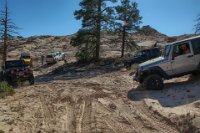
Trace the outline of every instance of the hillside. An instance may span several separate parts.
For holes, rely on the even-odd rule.
[[[82,64],[76,63],[74,55],[77,49],[70,45],[70,36],[36,36],[28,38],[20,38],[12,40],[9,47],[9,59],[16,59],[21,52],[30,52],[35,59],[38,59],[38,64],[33,68],[36,84],[31,86],[26,83],[19,84],[19,88],[15,88],[16,94],[0,100],[0,129],[8,133],[99,133],[200,133],[200,77],[188,75],[181,77],[165,81],[165,88],[162,90],[145,90],[136,82],[132,78],[133,74],[136,70],[137,65],[133,65],[130,70],[125,69],[120,58],[113,58],[120,55],[120,48],[121,44],[117,42],[110,43],[109,39],[114,39],[118,36],[105,33],[102,35],[101,57],[113,57],[104,59],[99,62],[94,62]],[[137,43],[148,42],[164,44],[170,41],[186,37],[187,35],[172,38],[162,34],[149,26],[140,29],[140,31],[131,36]],[[68,63],[61,61],[55,64],[49,65],[40,65],[40,56],[54,51],[66,51]]]
[[[31,53],[32,56],[36,58],[40,58],[42,56],[40,55],[45,55],[49,53],[49,52],[60,51],[66,52],[66,53],[69,58],[73,58],[77,50],[77,48],[71,46],[70,43],[71,36],[32,36],[34,37],[24,38],[17,38],[10,41],[9,43],[8,52],[9,50],[8,55],[9,59],[15,59],[19,57],[20,53],[25,52]],[[186,35],[174,37],[169,37],[159,32],[150,26],[144,26],[137,32],[131,35],[131,37],[135,42],[139,44],[144,42],[151,47],[156,42],[160,45],[166,44],[168,42],[174,41],[192,36],[194,35]],[[116,35],[105,33],[103,33],[102,35],[101,56],[104,57],[113,57],[118,56],[120,55],[121,47],[121,39]],[[3,42],[0,42],[1,49],[0,50],[2,51]],[[129,48],[126,49],[127,52],[131,52]]]

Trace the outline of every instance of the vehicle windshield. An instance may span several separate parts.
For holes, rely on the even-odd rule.
[[[145,54],[145,52],[141,51],[137,52],[134,56],[136,57],[141,56]]]
[[[53,55],[47,55],[46,58],[53,58]]]
[[[166,45],[164,49],[163,54],[164,57],[168,57],[170,53],[171,47],[171,45]]]
[[[140,56],[141,54],[141,52],[137,52],[134,56]]]
[[[29,56],[23,56],[20,58],[28,59],[32,57]]]

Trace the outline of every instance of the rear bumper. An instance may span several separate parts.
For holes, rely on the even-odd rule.
[[[57,61],[54,59],[46,59],[46,63],[55,63]]]
[[[16,74],[11,74],[13,75],[9,75],[5,76],[7,77],[13,81],[20,81],[18,80],[22,81],[29,80],[31,76],[32,78],[33,74],[22,74],[24,75]]]

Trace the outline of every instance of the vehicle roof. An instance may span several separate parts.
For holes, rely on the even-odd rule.
[[[5,62],[10,62],[23,61],[24,63],[24,60],[8,60]]]
[[[21,56],[30,56],[30,54],[28,53],[21,53]]]
[[[167,44],[168,45],[172,45],[183,42],[193,40],[199,38],[200,38],[200,35],[194,37],[192,37],[185,39],[177,41]]]
[[[139,49],[139,53],[141,51],[147,51],[155,49],[160,49],[157,47],[153,47],[155,48],[151,48],[140,50]]]

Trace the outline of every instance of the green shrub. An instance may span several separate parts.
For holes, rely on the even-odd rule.
[[[91,61],[94,57],[93,58],[93,53],[92,55],[89,51],[83,50],[81,50],[76,53],[76,57],[79,63],[80,62],[87,62]]]
[[[15,92],[13,88],[6,82],[0,82],[0,98],[5,98],[6,96],[10,96],[14,94]]]
[[[2,130],[0,130],[0,133],[4,133],[4,131]]]

